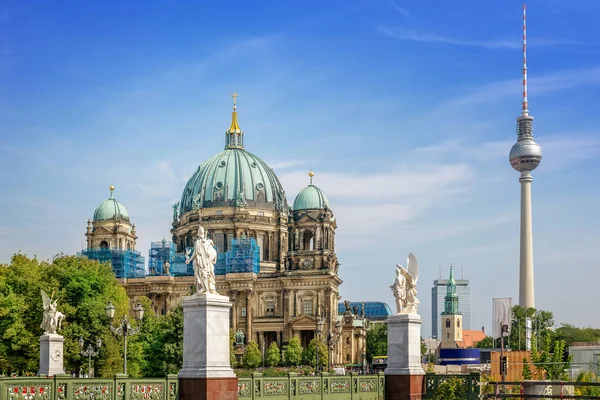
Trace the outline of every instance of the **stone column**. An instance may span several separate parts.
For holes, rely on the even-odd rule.
[[[424,373],[421,362],[421,317],[417,314],[395,314],[387,318],[388,330],[388,354],[387,367],[385,371],[385,400],[421,400],[423,392],[424,378]]]
[[[50,377],[56,375],[65,373],[63,366],[64,355],[63,352],[63,346],[64,340],[63,336],[56,334],[45,334],[40,337],[40,358],[38,375],[42,376],[42,375]]]
[[[227,296],[203,293],[185,297],[183,302],[184,322],[183,366],[179,373],[179,400],[207,400],[217,398],[231,400],[237,399],[238,385],[238,380],[230,366],[229,353],[229,312],[231,305]]]
[[[231,326],[235,333],[236,331],[237,333],[238,319],[238,313],[237,296],[237,292],[235,291],[230,291],[229,293],[229,297],[232,304],[231,321]]]
[[[247,290],[249,291],[246,291],[246,322],[247,334],[246,332],[247,342],[254,340],[252,328],[252,296],[253,292],[251,290]]]

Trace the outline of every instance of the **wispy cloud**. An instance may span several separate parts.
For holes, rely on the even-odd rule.
[[[311,163],[306,161],[300,160],[276,160],[272,162],[267,162],[268,165],[274,170],[286,169],[301,166],[307,166],[309,169]]]
[[[573,69],[555,72],[541,76],[529,78],[528,82],[530,91],[536,93],[536,95],[550,93],[583,85],[596,84],[600,83],[600,66],[594,66],[596,67]],[[522,83],[522,79],[513,79],[493,82],[479,86],[475,88],[465,89],[465,93],[441,103],[441,107],[474,105],[492,102],[507,98],[513,97],[520,91]]]
[[[387,3],[390,6],[400,13],[404,15],[405,17],[410,18],[411,15],[410,14],[407,10],[399,5],[394,1],[392,0],[388,0]]]
[[[521,49],[521,43],[517,38],[513,40],[474,40],[462,39],[431,33],[423,33],[412,30],[408,30],[383,26],[378,26],[376,32],[390,37],[401,40],[413,41],[423,43],[441,43],[459,46],[479,47],[489,49]],[[585,45],[587,44],[575,41],[547,39],[540,38],[533,41],[532,45],[545,47],[552,46]]]

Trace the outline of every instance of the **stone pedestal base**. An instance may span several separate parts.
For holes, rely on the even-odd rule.
[[[229,322],[229,315],[231,304],[228,297],[215,294],[204,293],[186,297],[183,302],[184,320],[183,365],[179,373],[179,400],[202,400],[209,399],[238,400],[238,381],[230,365]]]
[[[233,378],[183,378],[179,377],[179,400],[211,400],[215,399],[224,400],[238,400],[238,381],[237,377]]]
[[[51,376],[60,374],[64,374],[63,359],[64,361],[63,348],[64,339],[61,335],[55,334],[45,334],[40,337],[40,359],[38,375]]]
[[[421,317],[417,314],[398,314],[388,317],[386,322],[388,326],[388,352],[387,367],[385,371],[385,399],[393,400],[421,400],[424,390],[424,372],[421,361]]]
[[[385,375],[385,400],[421,400],[424,392],[424,375]]]
[[[385,375],[423,375],[424,371],[422,367],[421,358],[421,317],[417,314],[397,314],[389,316],[386,322],[388,326],[388,350],[387,367],[385,371]]]

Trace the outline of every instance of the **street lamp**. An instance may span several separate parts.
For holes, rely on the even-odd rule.
[[[316,374],[319,370],[319,338],[323,330],[324,322],[323,318],[318,318],[318,319],[316,323],[316,335],[315,339],[316,359],[316,365],[315,372]]]
[[[91,362],[91,358],[99,355],[101,346],[102,346],[102,342],[101,338],[97,338],[96,344],[97,350],[94,350],[93,345],[90,343],[88,346],[87,350],[84,351],[84,341],[81,336],[78,341],[80,348],[80,354],[88,357],[88,375],[91,379],[92,375]]]
[[[333,331],[330,329],[327,336],[328,354],[328,365],[329,371],[331,371],[332,365],[332,351],[333,343],[335,343],[339,337],[342,331],[342,325],[341,321],[338,320],[335,325],[335,329]]]
[[[112,323],[115,313],[115,307],[110,300],[105,308],[106,314],[110,322],[110,328],[113,333],[118,336],[123,336],[124,340],[124,374],[127,375],[127,337],[139,333],[140,328],[133,328],[130,324],[126,313],[122,318],[117,328],[113,327]],[[134,317],[138,322],[142,321],[144,314],[144,310],[140,302],[138,301],[133,309]]]

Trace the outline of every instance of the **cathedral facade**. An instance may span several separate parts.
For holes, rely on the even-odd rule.
[[[143,296],[151,298],[156,314],[163,314],[181,303],[193,288],[194,276],[184,262],[186,249],[194,245],[200,225],[207,231],[219,254],[215,268],[217,291],[229,297],[232,303],[230,322],[231,329],[244,334],[246,342],[252,340],[267,348],[274,341],[283,349],[292,337],[297,337],[305,348],[317,333],[329,343],[331,363],[335,365],[364,363],[367,321],[356,312],[349,310],[338,316],[339,286],[342,282],[338,275],[339,264],[335,251],[336,220],[325,193],[313,184],[313,172],[309,173],[309,184],[298,193],[292,205],[288,204],[284,190],[273,170],[262,159],[244,149],[244,134],[239,125],[234,96],[234,105],[230,127],[225,134],[225,149],[201,164],[185,185],[180,201],[173,206],[172,241],[162,243],[151,249],[148,274],[124,272],[120,280],[132,301]],[[118,211],[113,214],[119,221],[108,227],[111,216],[88,223],[88,253],[92,254],[101,245],[135,252],[135,228]],[[152,252],[165,250],[157,263]],[[123,206],[114,200],[111,189],[111,199],[124,210]]]

